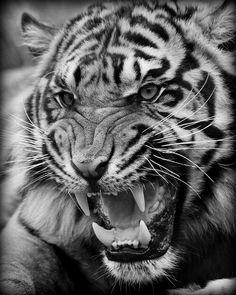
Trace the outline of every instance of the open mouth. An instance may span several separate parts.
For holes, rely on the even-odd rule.
[[[154,259],[163,255],[169,248],[172,237],[175,212],[176,202],[176,193],[168,186],[157,182],[153,183],[138,184],[131,189],[119,192],[107,192],[102,191],[94,193],[88,193],[89,204],[99,223],[93,222],[93,229],[97,238],[102,244],[105,250],[105,254],[109,260],[124,262],[129,262]],[[82,200],[77,196],[77,201],[87,216],[90,214],[87,198]]]

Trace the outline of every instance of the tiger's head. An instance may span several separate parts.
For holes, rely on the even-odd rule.
[[[70,199],[76,200],[83,213],[92,220],[91,233],[96,235],[99,251],[103,253],[103,261],[113,276],[126,282],[142,282],[168,276],[182,260],[193,243],[202,244],[207,235],[212,236],[220,227],[224,233],[232,229],[231,215],[234,210],[230,201],[231,192],[223,185],[231,180],[223,165],[232,155],[232,134],[230,127],[233,121],[230,91],[225,78],[234,75],[232,46],[234,14],[231,6],[199,4],[181,4],[127,1],[119,3],[110,3],[92,6],[59,29],[39,22],[28,14],[23,14],[22,23],[24,42],[39,60],[34,91],[27,101],[27,115],[34,128],[28,131],[33,143],[27,155],[35,169],[31,169],[31,177],[47,174],[40,185],[48,181],[57,183],[58,188],[67,192]]]

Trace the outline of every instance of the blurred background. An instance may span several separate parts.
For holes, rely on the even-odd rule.
[[[23,12],[28,12],[42,22],[50,24],[58,25],[62,24],[69,19],[77,15],[85,9],[89,5],[97,1],[98,0],[5,0],[0,2],[0,59],[0,85],[1,89],[0,93],[1,115],[5,109],[5,105],[11,106],[12,98],[19,94],[29,85],[33,83],[32,74],[32,68],[34,61],[26,46],[23,46],[21,31],[21,17]],[[3,126],[3,124],[0,118],[0,125]]]
[[[21,0],[6,0],[1,2],[1,41],[1,62],[0,66],[2,71],[3,70],[18,68],[26,65],[30,65],[32,61],[31,57],[27,49],[22,45],[21,34],[21,16],[23,12],[28,12],[43,22],[55,24],[61,24],[70,18],[76,15],[92,2],[92,0],[29,0],[25,1]]]

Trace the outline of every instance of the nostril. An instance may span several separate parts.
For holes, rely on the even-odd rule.
[[[103,156],[101,156],[97,158],[92,162],[89,170],[91,175],[97,178],[100,178],[105,172],[107,168],[108,164],[109,161],[108,161],[107,157]]]
[[[99,163],[95,169],[95,171],[98,175],[99,176],[101,177],[105,172],[107,168],[108,164],[108,161],[103,162]]]
[[[98,157],[92,161],[86,162],[78,162],[75,164],[72,160],[71,162],[72,166],[76,172],[82,176],[87,179],[97,179],[101,178],[107,169],[109,161],[110,160],[106,157],[104,156],[100,156]]]

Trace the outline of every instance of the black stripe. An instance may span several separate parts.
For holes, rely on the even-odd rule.
[[[218,163],[214,163],[206,172],[206,173],[214,182],[214,183],[205,175],[203,175],[203,179],[199,195],[200,195],[200,199],[199,197],[196,198],[192,201],[194,205],[202,211],[202,209],[207,210],[207,208],[205,205],[207,201],[207,199],[214,197],[213,190],[217,183],[223,173],[223,171],[222,167],[219,166]]]
[[[49,143],[50,141],[50,146],[61,158],[62,154],[56,142],[55,137],[55,133],[56,131],[54,130],[50,132],[51,133],[47,135],[50,140]]]
[[[121,34],[120,29],[117,25],[113,31],[112,40],[112,45],[118,46],[119,44],[119,38]]]
[[[75,69],[73,76],[74,74],[74,78],[75,80],[76,85],[77,87],[81,79],[81,70],[79,66],[78,66],[76,70]]]
[[[63,169],[64,168],[60,166],[59,163],[56,162],[51,154],[48,150],[48,148],[46,144],[44,143],[42,146],[42,154],[46,156],[47,156],[48,159],[52,164],[53,165],[64,174],[72,179],[73,179],[73,177],[65,172]],[[64,182],[65,181],[62,177],[57,174],[55,175],[59,178]]]
[[[229,52],[233,52],[236,48],[236,36],[231,39],[225,42],[219,44],[218,47],[221,51],[222,50]]]
[[[107,73],[102,73],[102,79],[105,84],[109,84],[110,82],[109,77],[108,79]]]
[[[139,81],[141,77],[141,71],[140,66],[138,62],[139,61],[135,61],[134,65],[134,69],[136,74],[136,81]]]
[[[215,149],[210,149],[207,151],[206,151],[201,160],[201,164],[200,166],[206,165],[205,166],[209,164],[216,153],[217,151],[217,147],[218,149],[221,144],[219,141],[217,142],[216,143],[216,147],[213,148]]]
[[[142,139],[143,137],[143,136],[152,132],[154,131],[150,128],[147,128],[150,126],[142,124],[138,124],[134,126],[133,125],[131,129],[137,131],[137,132],[136,136],[131,139],[128,144],[124,150],[121,155],[122,156],[132,147],[136,144],[137,144],[141,137]]]
[[[113,32],[113,28],[109,29],[109,30],[105,32],[104,40],[102,40],[102,49],[100,53],[100,55],[103,55],[107,49],[108,46],[111,40],[111,39]]]
[[[40,126],[40,120],[39,116],[40,112],[40,106],[41,98],[43,95],[42,96],[39,90],[40,89],[37,89],[34,94],[34,95],[33,99],[35,103],[35,107],[33,111],[35,115],[36,120],[36,124],[39,128]],[[43,92],[44,95],[46,91],[46,89],[49,87],[47,86],[46,86]],[[33,108],[33,105],[32,106]]]
[[[114,80],[117,85],[119,85],[121,82],[120,75],[123,69],[124,62],[125,58],[125,56],[120,54],[113,54],[111,55],[112,61],[112,62],[114,70]]]
[[[134,43],[138,45],[144,46],[148,46],[157,49],[158,47],[155,43],[139,33],[132,32],[128,32],[124,34],[124,38],[129,41],[129,42]]]
[[[67,62],[73,61],[75,57],[75,53],[82,45],[87,43],[92,40],[97,40],[99,45],[99,43],[103,36],[106,31],[107,30],[102,30],[96,33],[92,33],[88,35],[78,43],[72,48],[70,50],[67,54],[68,56],[73,55],[67,59]],[[75,42],[76,38],[72,40],[72,43]],[[64,50],[66,51],[69,47],[69,46]],[[87,52],[87,49],[86,50]]]
[[[53,78],[54,78],[54,82],[58,87],[63,88],[67,88],[67,85],[64,79],[60,75],[56,74]]]
[[[144,80],[145,80],[150,77],[155,78],[157,78],[164,74],[170,67],[170,65],[169,61],[165,58],[164,57],[161,61],[161,67],[157,69],[152,69],[148,71],[144,78]]]
[[[184,95],[183,90],[180,88],[175,89],[165,90],[165,91],[163,95],[163,102],[162,104],[169,107],[173,107],[183,99]],[[173,99],[171,100],[167,98],[165,98],[166,95],[170,95]]]
[[[135,57],[142,58],[149,61],[149,60],[156,59],[156,57],[148,54],[142,51],[143,50],[135,49]]]
[[[215,94],[214,96],[215,84],[213,78],[207,72],[203,71],[203,78],[199,81],[198,86],[199,91],[201,88],[200,95],[202,95],[206,101],[208,99],[207,104],[209,116],[214,116],[215,114]],[[203,85],[204,85],[203,89],[201,89]],[[210,98],[210,99],[207,98],[211,97]],[[205,86],[204,84],[205,82]]]
[[[165,41],[165,42],[169,41],[169,35],[167,32],[160,24],[156,23],[151,23],[144,17],[140,15],[139,16],[133,17],[130,23],[132,26],[137,24],[141,25],[140,24],[145,28],[149,30]]]
[[[182,128],[189,130],[196,128],[197,128],[207,135],[209,137],[215,140],[222,139],[224,136],[224,132],[219,129],[219,128],[209,124],[211,124],[211,122],[210,121],[200,122],[194,122],[193,120],[176,118],[179,122],[179,126]],[[184,125],[187,124],[187,126]]]
[[[121,169],[116,173],[118,173],[123,170],[130,166],[131,165],[142,156],[146,152],[148,148],[144,145],[139,149],[124,163],[118,166],[120,167],[117,168]]]
[[[84,24],[82,27],[82,30],[85,30],[90,32],[92,30],[96,28],[103,23],[103,19],[99,17],[95,17],[91,19],[90,19],[85,23]]]

